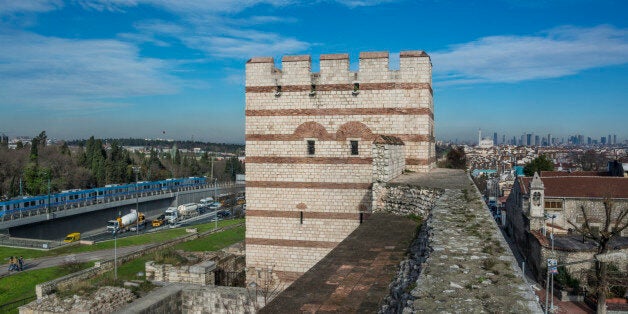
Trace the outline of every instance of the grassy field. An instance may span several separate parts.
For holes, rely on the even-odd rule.
[[[122,286],[124,281],[135,280],[144,280],[144,278],[137,276],[138,272],[145,272],[145,263],[151,260],[155,260],[158,253],[153,253],[138,258],[123,264],[119,266],[117,276],[119,280],[114,280],[114,271],[112,270],[90,280],[68,291],[63,291],[63,295],[70,295],[82,291],[90,291],[95,290],[97,286],[110,285]],[[172,247],[173,250],[196,251],[214,251],[219,250],[240,241],[244,241],[245,229],[243,226],[228,230],[201,238],[179,244]],[[144,282],[140,287],[136,289],[145,292],[153,287],[150,282]]]
[[[175,245],[173,249],[180,249],[186,251],[215,251],[231,245],[240,241],[244,240],[245,230],[244,225],[233,229],[227,230],[216,235],[212,235],[205,237],[185,242]]]
[[[60,266],[35,270],[16,274],[0,279],[0,305],[34,295],[34,288],[36,284],[54,279],[65,275],[71,272],[66,268]],[[176,245],[173,249],[181,249],[187,251],[215,251],[244,240],[245,227],[239,227]],[[113,281],[114,275],[113,270],[90,280],[83,285],[74,288],[81,290],[89,285],[92,290],[95,286],[112,284],[121,285],[124,281],[142,279],[137,277],[137,272],[144,272],[145,262],[154,259],[154,254],[149,254],[118,266],[118,281]],[[161,232],[126,238],[118,240],[118,244],[132,245],[165,241],[185,234],[185,229],[178,230],[174,229]],[[195,226],[201,232],[213,229],[214,223]],[[245,220],[235,220],[221,221],[218,227],[236,224]],[[93,246],[82,246],[89,248],[106,249],[110,240]],[[0,311],[5,312],[16,313],[17,309],[2,308]],[[75,253],[81,247],[63,248],[67,254],[68,249],[72,249],[71,253]],[[81,264],[81,269],[89,267],[94,263]],[[29,250],[25,250],[24,256],[32,256]],[[19,255],[19,248],[9,254]],[[150,289],[144,283],[140,289]]]
[[[35,290],[34,288],[36,284],[58,278],[80,269],[84,269],[93,266],[93,262],[80,264],[77,268],[72,270],[66,267],[60,266],[52,267],[43,269],[33,270],[26,272],[16,274],[6,277],[0,279],[0,304],[4,304],[13,301],[35,295]],[[16,309],[3,309],[0,311],[16,311]]]
[[[114,241],[110,240],[97,243],[93,245],[76,245],[64,247],[58,249],[46,251],[7,247],[0,246],[0,259],[6,264],[9,256],[23,256],[27,259],[36,258],[46,256],[52,256],[94,251],[105,249],[110,249],[114,247]],[[179,228],[175,229],[165,229],[161,231],[142,234],[138,236],[131,236],[118,239],[117,242],[118,247],[137,245],[143,244],[158,243],[173,239],[182,236],[186,234],[185,228]],[[213,222],[187,227],[190,228],[197,228],[199,233],[213,229],[215,224]],[[227,226],[239,223],[244,222],[244,219],[237,219],[233,220],[226,220],[217,222],[219,227]]]

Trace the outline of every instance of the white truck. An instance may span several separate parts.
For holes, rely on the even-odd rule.
[[[199,214],[199,208],[198,204],[192,203],[187,203],[189,204],[184,204],[177,207],[169,207],[165,212],[165,218],[171,225],[181,220],[196,216]]]
[[[200,200],[198,205],[200,210],[204,211],[208,209],[210,204],[211,204],[215,201],[214,200],[212,197],[208,197]]]
[[[145,218],[144,214],[140,213],[132,209],[130,213],[109,221],[108,220],[107,227],[107,231],[111,233],[119,233],[124,232],[129,230],[129,228],[144,223]]]

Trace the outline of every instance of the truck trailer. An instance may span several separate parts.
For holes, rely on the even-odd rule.
[[[144,224],[145,217],[143,213],[139,213],[135,210],[131,210],[129,214],[124,215],[113,220],[108,221],[107,227],[107,231],[111,233],[120,233],[128,231],[131,227],[140,224]],[[139,215],[139,221],[137,220]]]
[[[165,219],[171,224],[173,224],[184,219],[190,218],[199,215],[199,208],[198,204],[192,203],[187,203],[189,204],[184,204],[177,207],[169,207],[165,212]]]

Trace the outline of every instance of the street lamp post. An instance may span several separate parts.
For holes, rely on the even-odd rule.
[[[135,180],[136,204],[136,216],[137,214],[136,223],[136,234],[139,235],[139,223],[140,217],[139,208],[138,179],[138,175],[140,168],[139,166],[133,166],[133,170],[135,174]]]
[[[115,227],[113,231],[114,239],[114,278],[116,281],[118,277],[117,276],[117,231]]]
[[[216,181],[217,181],[214,177],[214,183],[213,194],[214,202],[217,202],[216,195],[216,191],[217,187],[216,186]],[[218,218],[217,214],[218,212],[218,208],[216,208],[215,211],[215,229],[217,229],[217,224]]]
[[[51,214],[50,213],[50,209],[51,191],[51,175],[49,171],[48,174],[48,187],[47,185],[48,190],[48,194],[47,211],[47,215]],[[49,220],[49,217],[48,218]]]

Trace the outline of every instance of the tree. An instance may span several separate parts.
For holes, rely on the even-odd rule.
[[[466,154],[463,147],[459,146],[460,147],[454,147],[447,153],[446,158],[446,162],[445,166],[448,168],[459,169],[466,169],[466,165],[467,161],[466,158]]]
[[[582,153],[575,153],[575,156],[572,156],[573,159],[581,165],[583,171],[598,171],[606,168],[607,164],[607,159],[603,153],[599,153],[592,149]]]
[[[576,231],[584,237],[594,241],[597,245],[597,254],[604,254],[609,252],[612,248],[610,245],[611,241],[621,236],[622,231],[628,227],[628,205],[616,210],[614,201],[608,196],[603,202],[604,212],[602,224],[599,228],[594,228],[591,224],[593,215],[592,210],[587,210],[586,206],[581,206],[582,221],[582,225],[577,224],[575,217],[569,218],[568,222]],[[608,262],[595,261],[595,276],[597,284],[595,290],[597,297],[597,313],[606,313],[606,295],[609,290]]]
[[[34,138],[35,139],[37,139],[38,143],[42,145],[44,148],[47,144],[47,138],[46,131],[41,131],[39,135]]]
[[[524,174],[527,176],[533,176],[535,172],[546,171],[550,171],[554,170],[554,166],[552,161],[545,155],[541,155],[525,165],[524,168]]]
[[[34,162],[37,162],[38,156],[38,149],[39,141],[37,138],[33,138],[31,142],[30,156],[30,160]]]

